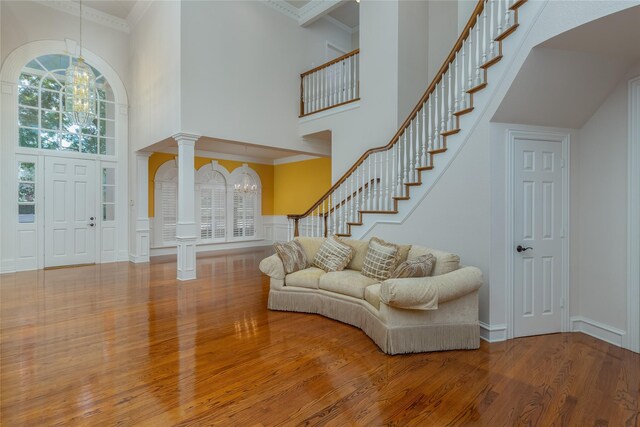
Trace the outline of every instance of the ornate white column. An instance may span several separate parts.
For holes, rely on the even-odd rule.
[[[131,261],[135,263],[149,262],[150,234],[150,227],[148,211],[148,160],[152,153],[148,152],[136,152],[136,186],[137,202],[135,206],[135,235],[134,252]]]
[[[176,238],[177,244],[177,279],[182,281],[196,279],[196,243],[195,202],[195,184],[194,151],[195,143],[199,136],[185,133],[180,133],[173,136],[178,145],[178,193]]]

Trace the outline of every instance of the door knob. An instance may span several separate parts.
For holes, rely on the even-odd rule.
[[[90,217],[90,221],[93,221],[95,218],[94,217]]]
[[[94,227],[96,225],[94,223],[90,223],[88,224],[90,227]]]
[[[520,245],[518,245],[516,249],[518,253],[520,253],[526,251],[530,249],[534,249],[531,247],[524,247]]]

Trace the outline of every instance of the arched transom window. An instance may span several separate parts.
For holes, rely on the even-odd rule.
[[[18,145],[23,147],[106,155],[115,155],[115,107],[113,91],[104,76],[92,66],[96,79],[97,102],[97,116],[91,125],[81,129],[73,125],[64,112],[64,90],[65,72],[71,61],[71,56],[56,54],[41,56],[29,62],[23,69],[18,82],[18,122],[19,126]]]

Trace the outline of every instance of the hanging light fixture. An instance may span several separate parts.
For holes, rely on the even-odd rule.
[[[239,192],[245,195],[255,194],[257,191],[257,185],[253,183],[251,177],[246,173],[242,173],[242,183],[236,183],[233,188],[238,192]]]
[[[80,0],[80,31],[79,56],[75,62],[72,60],[70,65],[66,71],[65,98],[65,111],[74,125],[81,129],[90,125],[96,116],[96,99],[95,76],[91,68],[84,61],[82,54],[82,0]]]

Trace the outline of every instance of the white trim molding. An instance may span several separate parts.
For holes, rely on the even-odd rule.
[[[83,8],[82,18],[89,21],[126,33],[130,33],[130,28],[129,24],[126,20],[100,11],[89,6],[83,5],[82,10]],[[41,0],[36,3],[76,16],[80,16],[80,10],[79,3],[73,1],[51,0]]]
[[[627,333],[624,347],[640,354],[640,76],[629,81],[629,99],[628,162],[628,212],[627,219],[628,223],[627,232],[628,239],[627,252]]]
[[[605,324],[593,320],[582,316],[573,316],[571,319],[571,332],[581,332],[619,347],[622,347],[626,335],[625,331],[623,331]]]
[[[506,341],[507,339],[507,324],[502,324],[490,325],[480,321],[480,338],[490,343]]]
[[[562,144],[563,163],[562,170],[562,256],[561,309],[560,332],[566,332],[571,330],[569,314],[570,252],[570,185],[569,181],[570,159],[570,132],[552,132],[540,130],[509,128],[506,134],[506,168],[507,174],[506,178],[505,207],[505,243],[504,247],[506,292],[505,300],[507,319],[507,339],[514,338],[514,282],[513,278],[514,272],[514,223],[513,219],[514,213],[514,189],[513,184],[515,173],[513,161],[516,139],[523,139],[557,142]]]

